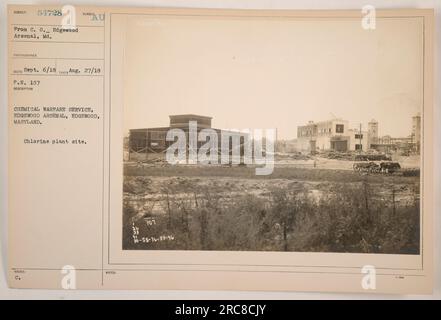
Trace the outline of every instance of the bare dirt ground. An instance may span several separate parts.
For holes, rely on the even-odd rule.
[[[230,167],[226,166],[180,165],[175,166],[135,163],[125,163],[124,198],[136,207],[141,215],[147,212],[159,214],[164,211],[160,204],[168,192],[168,197],[176,199],[189,200],[194,199],[195,194],[206,192],[215,192],[223,201],[243,195],[251,194],[261,198],[266,198],[272,190],[279,188],[308,194],[318,200],[325,195],[331,194],[345,185],[358,185],[364,181],[369,182],[375,197],[388,199],[394,193],[395,201],[399,204],[405,205],[419,197],[419,177],[405,177],[381,174],[365,175],[354,172],[352,168],[353,161],[318,158],[318,159],[281,161],[276,164],[273,174],[266,176],[256,176],[254,172],[255,166],[242,167],[236,166]],[[415,167],[416,161],[414,159],[407,161],[406,167]]]

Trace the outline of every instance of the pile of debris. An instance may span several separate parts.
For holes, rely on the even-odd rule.
[[[169,165],[165,158],[152,158],[150,159],[146,159],[137,162],[137,166],[142,167],[146,166],[147,167],[158,167],[156,166],[162,167],[167,166]]]
[[[398,162],[388,161],[383,161],[379,163],[368,161],[365,161],[361,162],[355,162],[353,165],[353,170],[355,171],[369,173],[381,173],[390,174],[401,173],[404,175],[400,165]],[[410,172],[405,174],[411,175],[415,173],[408,171],[408,172]]]
[[[293,160],[308,160],[312,159],[311,155],[303,154],[301,152],[287,153],[282,153],[278,152],[274,154],[277,160],[288,160],[286,159]]]
[[[299,152],[300,153],[294,153],[289,155],[289,158],[295,160],[309,160],[313,157],[309,156],[311,155],[303,154]]]
[[[402,169],[402,175],[405,176],[420,176],[420,169],[418,168],[404,168],[406,169]]]
[[[390,161],[393,159],[389,156],[384,154],[378,153],[367,153],[365,154],[358,154],[354,155],[354,161]]]
[[[367,153],[365,152],[361,153],[358,151],[352,151],[342,152],[331,150],[325,151],[320,152],[320,156],[324,158],[341,160],[356,161],[392,161],[391,157],[382,153]]]
[[[319,156],[324,158],[340,160],[346,160],[353,161],[354,159],[355,154],[352,152],[342,152],[331,150],[327,151],[324,151],[320,152]]]

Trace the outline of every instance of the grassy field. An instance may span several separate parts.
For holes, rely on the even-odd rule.
[[[372,175],[362,175],[346,169],[330,169],[289,166],[276,166],[273,173],[268,176],[256,176],[253,167],[194,166],[148,166],[129,163],[124,166],[124,182],[123,249],[184,250],[223,250],[348,252],[417,254],[419,250],[419,177],[410,177],[378,174]]]

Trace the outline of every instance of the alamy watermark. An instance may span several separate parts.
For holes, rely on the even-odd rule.
[[[364,290],[375,290],[376,288],[376,270],[375,266],[370,265],[366,265],[362,267],[361,272],[363,275],[361,282],[361,285]]]
[[[62,18],[61,25],[63,29],[76,29],[76,10],[74,6],[70,5],[64,5],[61,10],[62,16]]]
[[[364,7],[363,5],[361,12],[362,12],[361,27],[365,30],[375,30],[376,28],[376,10],[374,6],[370,5],[365,5]]]
[[[232,164],[236,165],[243,164],[254,164],[262,167],[256,167],[255,171],[256,175],[269,175],[273,172],[274,166],[274,146],[276,129],[217,130],[210,128],[205,128],[198,131],[197,121],[189,121],[189,127],[188,134],[183,130],[176,127],[167,131],[166,141],[175,142],[167,148],[166,155],[167,162],[171,164]]]
[[[74,266],[68,265],[62,266],[61,273],[63,276],[61,280],[61,287],[66,290],[75,290],[76,288],[76,270]]]

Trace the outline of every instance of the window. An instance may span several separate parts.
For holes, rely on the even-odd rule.
[[[336,127],[336,133],[344,133],[344,125],[340,124],[337,124]]]
[[[165,140],[166,136],[165,132],[161,131],[151,131],[150,134],[150,139],[153,140]]]
[[[355,150],[362,150],[362,144],[356,144],[355,146]]]
[[[363,134],[355,134],[355,139],[363,139]]]

